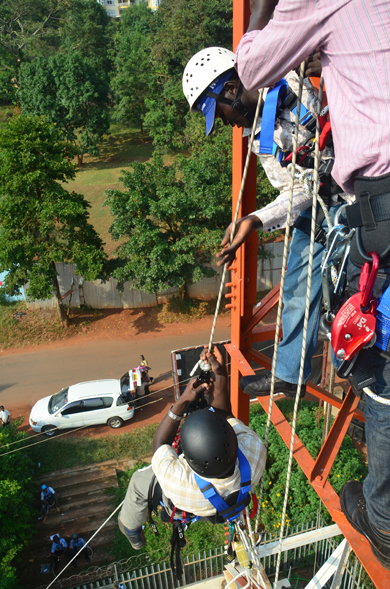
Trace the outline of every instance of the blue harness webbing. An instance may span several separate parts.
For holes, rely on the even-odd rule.
[[[284,78],[277,82],[272,89],[268,90],[265,100],[261,120],[261,129],[256,138],[259,138],[260,143],[259,154],[271,154],[275,156],[279,162],[283,159],[284,153],[273,139],[274,135],[277,107],[281,91],[288,89],[288,83]],[[300,122],[304,125],[312,118],[312,116],[303,104],[301,104],[301,117],[309,113],[307,117]],[[297,106],[290,110],[295,115],[297,111]]]
[[[194,476],[199,488],[203,495],[213,506],[216,510],[218,515],[229,521],[234,520],[244,508],[247,497],[251,489],[251,469],[248,461],[240,449],[238,449],[238,456],[241,482],[239,493],[236,503],[230,507],[218,493],[211,483],[210,483],[195,473]]]

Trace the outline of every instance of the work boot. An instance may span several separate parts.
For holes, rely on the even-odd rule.
[[[371,550],[381,565],[388,570],[390,570],[390,533],[387,533],[377,528],[370,523],[367,512],[366,502],[363,493],[363,487],[361,483],[355,480],[351,480],[344,484],[340,494],[340,502],[342,511],[353,528],[366,537],[370,543]]]
[[[240,389],[245,393],[251,396],[266,396],[270,395],[271,387],[271,372],[269,374],[262,376],[257,375],[245,376],[240,379],[239,384]],[[283,393],[290,398],[295,398],[297,389],[297,384],[287,382],[275,376],[275,382],[274,393]],[[300,393],[300,398],[304,397],[306,393],[306,386],[303,382]]]
[[[131,545],[135,550],[139,550],[145,546],[146,544],[146,540],[142,528],[138,528],[140,529],[132,530],[128,530],[126,536],[128,539]]]

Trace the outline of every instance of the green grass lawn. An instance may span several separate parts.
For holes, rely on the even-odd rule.
[[[77,170],[76,180],[67,184],[67,189],[83,194],[91,205],[90,216],[91,222],[105,243],[105,251],[111,256],[118,244],[112,240],[108,230],[112,223],[112,219],[109,209],[103,206],[105,198],[105,192],[109,189],[119,189],[123,187],[119,179],[123,170],[130,168],[133,161],[144,162],[151,158],[153,151],[152,139],[146,134],[142,136],[138,129],[131,129],[122,124],[114,122],[110,128],[110,135],[105,138],[100,146],[100,158],[85,157],[83,166]]]
[[[75,437],[71,435],[66,435],[50,438],[44,436],[38,438],[39,441],[43,439],[43,443],[33,446],[25,450],[33,460],[35,464],[40,463],[40,473],[46,473],[60,469],[87,465],[102,462],[113,459],[119,460],[125,458],[139,460],[151,453],[154,434],[158,426],[157,423],[141,427],[130,433],[120,434],[113,436],[103,436],[96,438]],[[26,446],[31,443],[27,437]],[[59,455],[61,458],[59,464]]]

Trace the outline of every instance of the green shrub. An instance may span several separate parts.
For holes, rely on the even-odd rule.
[[[269,531],[279,528],[280,524],[284,498],[289,450],[281,438],[275,427],[271,424],[268,441],[268,453],[264,481],[261,518]],[[290,485],[289,501],[287,507],[286,523],[297,524],[309,522],[316,519],[319,503],[319,497],[307,480],[305,475],[295,460],[293,460]],[[350,437],[346,436],[342,444],[329,475],[328,479],[335,491],[339,493],[344,483],[351,479],[363,480],[367,473],[367,467],[363,464],[361,456],[354,447]],[[298,414],[296,433],[311,455],[315,459],[320,451],[323,426],[323,419],[317,424],[318,405],[314,403],[304,403]],[[264,441],[267,416],[262,407],[257,405],[251,408],[250,426]],[[288,418],[292,415],[293,401],[283,401],[277,405]],[[330,521],[330,517],[326,509],[322,505],[322,514],[325,521]]]
[[[14,421],[10,426],[0,428],[0,445],[2,454],[6,454],[1,457],[0,506],[1,535],[0,540],[0,589],[13,589],[19,586],[16,576],[16,571],[14,559],[19,555],[33,533],[33,510],[34,488],[32,482],[32,460],[26,456],[24,452],[6,453],[18,447],[17,443],[11,446],[11,443],[28,437],[24,432],[18,432],[17,428],[22,421]]]

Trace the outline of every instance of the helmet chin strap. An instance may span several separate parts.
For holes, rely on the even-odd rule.
[[[254,115],[242,104],[241,98],[243,90],[243,86],[241,82],[240,82],[238,87],[236,96],[234,100],[231,100],[221,95],[222,94],[217,94],[209,90],[204,93],[208,96],[215,99],[218,102],[229,105],[247,119],[251,127],[254,120]]]

